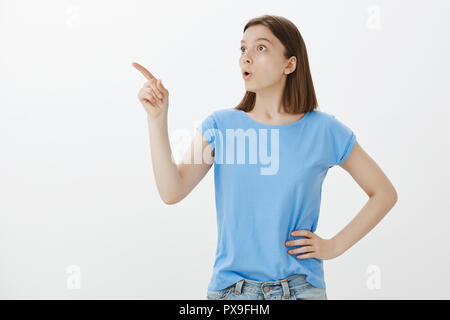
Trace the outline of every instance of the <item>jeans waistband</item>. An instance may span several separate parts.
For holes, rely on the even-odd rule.
[[[291,293],[291,291],[290,293],[288,282],[299,277],[305,279],[307,275],[301,274],[296,274],[291,276],[284,279],[273,281],[256,281],[248,279],[242,279],[236,283],[234,290],[237,295],[241,294],[244,283],[249,283],[255,285],[259,286],[257,287],[272,286],[281,285],[283,290],[283,298],[288,299]]]
[[[243,281],[251,283],[258,285],[264,284],[271,285],[277,285],[281,284],[282,281],[289,281],[298,277],[303,277],[303,279],[307,278],[305,274],[295,274],[293,275],[288,277],[284,279],[272,281],[256,281],[248,279],[242,279]]]

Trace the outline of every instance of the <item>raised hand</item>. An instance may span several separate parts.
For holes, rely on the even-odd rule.
[[[154,77],[151,72],[146,69],[146,68],[135,62],[131,63],[135,68],[141,72],[148,81],[144,83],[143,87],[140,90],[137,95],[140,102],[141,102],[149,117],[153,119],[159,118],[160,115],[164,113],[167,115],[168,110],[169,96],[169,92],[162,84],[161,80]]]

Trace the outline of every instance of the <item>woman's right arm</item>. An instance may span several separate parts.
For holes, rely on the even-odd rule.
[[[198,129],[189,150],[187,150],[180,164],[176,164],[173,158],[168,135],[167,119],[169,99],[169,92],[163,85],[161,80],[157,79],[144,67],[137,63],[132,63],[133,66],[143,74],[148,81],[144,83],[138,94],[138,98],[147,113],[147,118],[149,129],[151,156],[153,166],[153,170],[158,191],[161,198],[166,204],[173,204],[178,202],[185,198],[206,174],[214,161],[211,144],[204,138]],[[203,159],[205,153],[212,156]],[[195,163],[194,159],[201,159],[200,163]],[[194,154],[199,154],[195,157],[194,158]]]

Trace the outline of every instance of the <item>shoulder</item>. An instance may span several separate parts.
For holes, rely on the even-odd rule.
[[[333,114],[323,111],[319,110],[315,110],[310,112],[310,116],[318,121],[326,122],[327,121],[332,121],[336,118],[335,117]]]
[[[309,116],[312,120],[314,127],[323,129],[328,128],[331,126],[333,126],[333,122],[336,120],[334,115],[330,113],[324,111],[318,110],[313,110],[315,111],[311,111]]]
[[[202,130],[206,128],[213,129],[218,129],[231,124],[234,123],[239,113],[239,110],[232,108],[221,108],[211,111],[204,116],[200,122],[199,126]]]
[[[334,114],[327,112],[319,110],[315,110],[311,112],[311,117],[315,119],[315,122],[323,126],[323,127],[332,128],[338,126],[342,126],[343,124]]]

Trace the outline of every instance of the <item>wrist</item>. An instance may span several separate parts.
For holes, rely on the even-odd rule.
[[[161,113],[157,118],[153,117],[148,114],[147,115],[147,121],[150,125],[155,126],[159,126],[167,124],[167,114],[163,113]]]
[[[334,257],[336,257],[340,256],[343,252],[342,245],[341,247],[340,243],[337,238],[334,237],[330,239],[332,243],[333,253],[334,251]]]

